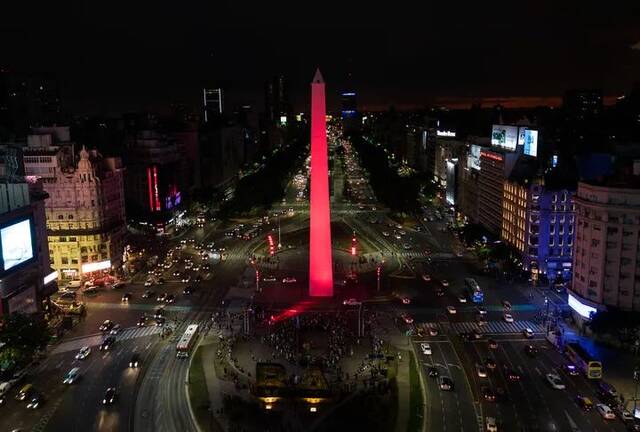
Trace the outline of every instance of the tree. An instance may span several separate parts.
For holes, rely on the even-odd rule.
[[[13,313],[3,319],[0,329],[0,342],[4,344],[0,356],[0,361],[9,363],[13,366],[26,364],[30,361],[36,351],[43,348],[47,344],[50,339],[50,333],[45,321],[38,317],[28,316],[21,313]]]

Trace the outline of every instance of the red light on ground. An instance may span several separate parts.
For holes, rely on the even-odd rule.
[[[356,254],[356,248],[354,245],[351,249],[351,254],[355,256]]]

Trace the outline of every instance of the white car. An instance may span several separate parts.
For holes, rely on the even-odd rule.
[[[480,364],[476,364],[476,368],[478,376],[482,378],[483,378],[487,377],[487,373],[486,368],[482,365]]]
[[[496,419],[493,417],[486,417],[486,431],[489,432],[497,432],[498,430],[496,422]]]
[[[80,378],[80,370],[78,367],[74,367],[66,374],[63,380],[64,385],[65,384],[72,384]]]
[[[447,287],[449,286],[449,282],[448,281],[443,279],[442,281],[441,279],[441,284],[443,287]]]
[[[297,281],[295,277],[287,277],[282,280],[282,283],[296,283]]]
[[[532,329],[528,328],[525,328],[523,331],[524,336],[529,339],[534,337],[534,333]]]
[[[546,378],[549,383],[552,387],[553,388],[557,390],[563,390],[566,388],[564,384],[561,380],[560,376],[554,373],[548,373],[547,375],[546,373]]]
[[[356,306],[362,304],[358,300],[354,298],[351,298],[343,301],[343,305]]]
[[[422,279],[426,282],[430,282],[431,280],[431,276],[429,274],[423,273],[422,275]]]
[[[439,333],[437,328],[435,327],[429,327],[429,329],[428,331],[430,336],[437,336],[438,334]]]
[[[458,297],[458,301],[461,303],[467,303],[467,298],[463,295],[459,295]]]
[[[446,308],[448,313],[451,314],[456,314],[457,312],[456,308],[453,306],[447,306],[447,308]]]
[[[151,279],[147,279],[144,284],[145,287],[148,287],[153,285],[153,280]]]
[[[389,235],[390,234],[386,231],[383,231],[382,234],[384,237],[388,237]]]
[[[81,348],[77,354],[76,353],[75,359],[79,360],[83,360],[87,358],[91,352],[91,348],[87,346],[85,346]]]
[[[608,420],[612,420],[616,418],[615,414],[611,408],[608,405],[600,403],[595,405],[598,412],[603,418]]]
[[[508,313],[505,313],[503,316],[504,321],[508,323],[513,323],[514,321],[514,319],[512,315]]]
[[[422,351],[424,355],[431,355],[432,353],[432,351],[430,345],[427,343],[421,343],[420,346]]]

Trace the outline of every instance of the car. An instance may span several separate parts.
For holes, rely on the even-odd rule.
[[[477,307],[476,309],[478,314],[482,315],[486,315],[487,313],[487,309],[483,307]]]
[[[151,290],[145,290],[145,291],[141,296],[141,297],[146,299],[147,298],[151,298],[155,295],[155,291]]]
[[[168,303],[174,303],[175,301],[175,296],[172,294],[170,294],[166,296],[165,302]]]
[[[446,307],[448,313],[451,314],[456,314],[457,312],[456,308],[455,307],[450,305]]]
[[[112,283],[111,288],[114,290],[120,289],[124,287],[126,284],[123,282],[117,282],[113,284]]]
[[[441,297],[445,295],[444,289],[443,291],[441,288],[439,288],[435,290],[435,292],[436,296]]]
[[[112,346],[115,342],[115,340],[116,340],[114,336],[107,336],[102,343],[99,348],[102,351],[108,351]]]
[[[576,402],[579,407],[585,411],[591,411],[593,408],[593,402],[587,397],[581,395],[577,395],[576,398]]]
[[[498,347],[498,346],[497,342],[493,339],[488,339],[488,345],[490,349],[497,349]]]
[[[140,362],[140,358],[138,353],[134,353],[131,357],[129,363],[129,367],[132,368],[138,368]]]
[[[545,375],[547,382],[550,384],[553,389],[560,390],[564,390],[566,387],[562,381],[559,375],[555,373],[549,373]]]
[[[181,282],[183,283],[187,283],[191,282],[191,277],[190,275],[186,275],[182,277]]]
[[[507,310],[511,310],[512,308],[512,306],[510,302],[506,300],[502,300],[502,304],[504,309]]]
[[[452,379],[449,377],[445,376],[441,376],[439,380],[439,388],[444,391],[453,391],[454,387],[454,383]]]
[[[441,285],[446,288],[447,287],[449,286],[449,282],[448,281],[443,279],[443,280],[440,281]]]
[[[112,335],[117,335],[121,329],[121,326],[119,324],[115,324],[111,330],[110,330],[109,334]]]
[[[283,284],[290,283],[296,283],[297,281],[295,277],[284,277],[282,281]]]
[[[145,287],[149,287],[153,285],[153,280],[151,279],[147,279],[144,284]]]
[[[103,398],[103,405],[110,405],[114,403],[116,396],[116,389],[113,387],[109,387],[105,392],[105,394]]]
[[[425,273],[423,273],[422,276],[423,281],[428,282],[432,281],[431,280],[431,276],[429,274]]]
[[[389,232],[386,231],[382,231],[382,235],[385,237],[388,237],[390,235]]]
[[[486,360],[485,358],[485,365],[488,369],[493,370],[496,368],[496,364],[495,360],[491,358],[487,358]]]
[[[99,328],[100,331],[105,332],[111,330],[111,329],[114,325],[114,323],[110,320],[106,319],[103,323]]]
[[[354,298],[351,298],[343,301],[343,305],[356,306],[361,304],[361,302]]]
[[[523,331],[523,335],[528,339],[529,339],[533,338],[535,334],[531,328],[525,328]]]
[[[191,286],[188,286],[183,289],[183,294],[185,295],[189,295],[193,294],[194,290],[195,289]]]
[[[27,409],[36,409],[40,407],[44,403],[44,399],[42,395],[40,393],[34,392],[30,400],[26,406]]]
[[[411,324],[415,321],[413,319],[410,315],[406,314],[402,314],[401,317],[406,324]]]
[[[467,303],[467,298],[463,295],[462,294],[458,296],[458,299],[459,303]]]
[[[413,247],[408,243],[404,243],[403,246],[403,247],[405,250],[409,250]]]
[[[485,367],[481,364],[477,363],[476,366],[476,370],[478,377],[482,378],[486,378],[487,376],[487,372]]]
[[[618,405],[613,408],[615,415],[620,418],[624,423],[633,422],[635,419],[633,415],[623,407],[620,405]]]
[[[63,384],[72,384],[80,378],[80,368],[76,367],[74,367],[66,374],[63,380]]]
[[[600,380],[597,385],[598,393],[601,399],[603,399],[608,402],[611,401],[615,401],[618,397],[617,389],[613,386],[607,382]]]
[[[267,275],[263,276],[263,281],[266,282],[275,282],[277,280],[275,276],[273,275]]]
[[[165,281],[163,277],[159,277],[157,280],[157,284],[160,285],[164,284]]]
[[[179,270],[175,270],[172,274],[172,276],[176,277],[181,278],[181,272]]]
[[[435,378],[439,377],[439,370],[435,367],[429,367],[428,370],[428,376],[431,377]]]
[[[562,369],[569,375],[575,376],[579,375],[579,371],[576,367],[576,366],[572,364],[566,363],[567,364],[563,364]]]
[[[137,323],[137,326],[140,327],[144,327],[146,325],[147,317],[146,315],[142,315],[139,319]]]
[[[77,360],[83,360],[87,358],[90,354],[91,352],[91,348],[88,346],[83,346],[76,355],[75,358]]]
[[[486,417],[485,422],[486,426],[485,430],[488,432],[496,432],[498,431],[496,419],[493,417]]]
[[[165,311],[164,307],[160,306],[162,307],[160,307],[156,309],[154,314],[154,318],[163,317],[164,317]]]
[[[504,313],[503,316],[503,320],[508,323],[513,323],[514,321],[514,320],[513,316],[509,313]]]
[[[470,335],[472,339],[477,340],[482,339],[484,336],[478,328],[474,328]]]
[[[534,346],[530,344],[528,345],[526,345],[524,349],[526,354],[531,357],[535,357],[537,354],[537,348]]]
[[[601,416],[606,420],[612,420],[616,418],[616,416],[612,409],[607,405],[602,403],[598,403],[600,404],[596,404],[596,409]]]
[[[408,297],[403,297],[401,301],[402,301],[402,304],[409,304],[411,303],[411,299]]]
[[[482,388],[481,386],[481,393],[484,399],[489,402],[495,402],[496,398],[496,394],[495,393],[491,388],[487,386],[483,386]]]
[[[165,302],[168,295],[167,293],[161,293],[156,297],[156,301],[159,302]]]
[[[516,371],[512,369],[505,365],[504,370],[504,375],[508,380],[513,382],[518,381],[522,378],[521,377],[520,374]]]
[[[429,329],[428,331],[430,336],[437,336],[438,334],[439,333],[437,328],[435,327],[429,327]]]
[[[420,346],[423,354],[426,355],[431,355],[432,353],[432,351],[430,345],[427,343],[421,343]]]
[[[198,283],[202,282],[203,279],[202,276],[198,275],[194,278],[194,283]]]
[[[159,327],[163,327],[166,321],[166,320],[164,317],[160,316],[155,318],[155,325]]]
[[[485,315],[477,313],[476,316],[476,322],[479,324],[477,325],[483,326],[487,324],[487,320]]]
[[[209,264],[204,264],[202,268],[203,271],[205,272],[209,272],[211,267],[210,266]]]
[[[129,302],[132,296],[132,294],[130,293],[124,293],[121,299],[122,302],[127,303]]]

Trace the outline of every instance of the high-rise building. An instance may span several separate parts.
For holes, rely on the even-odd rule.
[[[159,232],[164,232],[174,219],[176,210],[180,207],[186,187],[187,176],[185,172],[185,159],[179,151],[176,141],[170,137],[152,130],[143,130],[128,139],[127,144],[128,148],[125,157],[126,170],[125,175],[125,192],[127,208],[127,214],[130,219],[145,226],[149,226]]]
[[[28,182],[19,176],[11,174],[0,179],[0,247],[2,254],[0,261],[0,315],[16,312],[29,314],[48,310],[48,297],[57,291],[56,274],[50,267],[44,204],[47,194],[43,190],[41,181],[31,178]]]
[[[265,115],[268,122],[274,124],[286,124],[291,116],[291,108],[288,97],[288,91],[286,81],[284,75],[276,75],[265,84]]]
[[[501,240],[519,252],[524,269],[531,271],[532,277],[537,278],[539,274],[546,275],[549,280],[569,280],[571,276],[574,226],[574,215],[571,189],[549,189],[545,187],[543,179],[512,176],[504,182],[503,191]]]
[[[223,88],[215,88],[209,89],[205,88],[203,91],[204,122],[207,123],[221,119],[224,111],[224,103]]]
[[[353,118],[357,116],[357,100],[355,91],[345,91],[340,94],[341,108],[341,115],[342,119]]]
[[[602,92],[598,90],[568,90],[564,96],[562,105],[563,121],[561,127],[561,143],[560,148],[567,154],[573,155],[577,153],[582,154],[608,150],[603,122],[603,114],[604,110]]]
[[[591,313],[611,307],[629,311],[640,311],[640,277],[637,272],[640,267],[640,171],[637,166],[633,175],[623,179],[608,178],[598,182],[579,182],[575,200],[576,214],[576,229],[572,287],[569,296],[569,304],[577,314],[587,319]]]
[[[496,236],[500,236],[502,224],[502,215],[503,183],[510,173],[518,158],[518,153],[490,150],[489,149],[480,151],[480,171],[478,175],[478,221],[483,227]]]

